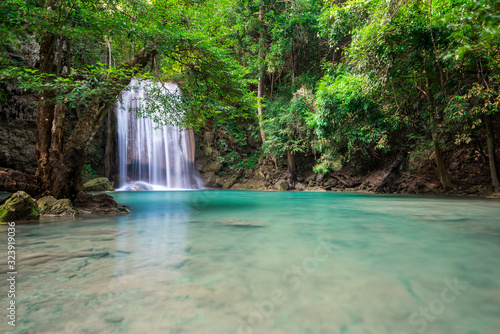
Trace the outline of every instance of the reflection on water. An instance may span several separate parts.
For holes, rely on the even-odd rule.
[[[3,319],[0,324],[1,332],[24,333],[383,333],[497,334],[500,327],[500,202],[481,200],[311,193],[223,191],[138,192],[113,194],[118,202],[129,205],[134,214],[127,216],[57,220],[17,226],[18,262],[17,308],[18,322],[14,331]],[[0,305],[7,305],[6,293],[1,293]],[[5,273],[5,260],[2,255],[1,271]],[[4,250],[6,234],[0,233]],[[3,279],[0,291],[8,291]]]

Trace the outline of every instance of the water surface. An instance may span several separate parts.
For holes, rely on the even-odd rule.
[[[118,202],[129,205],[134,214],[120,217],[79,218],[72,220],[45,220],[39,223],[16,226],[18,247],[17,326],[13,331],[2,316],[0,332],[25,333],[309,333],[382,334],[386,333],[499,334],[500,323],[500,201],[492,200],[329,193],[220,191],[178,191],[172,192],[128,192],[112,194]],[[8,300],[2,292],[0,301],[3,310]],[[1,245],[5,245],[6,233],[0,233]],[[5,272],[5,260],[2,255],[1,270]]]

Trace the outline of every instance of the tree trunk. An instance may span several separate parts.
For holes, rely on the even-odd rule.
[[[433,143],[434,149],[435,159],[438,171],[438,175],[441,183],[445,191],[449,191],[449,190],[453,189],[452,183],[445,165],[441,150],[437,132],[437,126],[434,112],[431,109],[431,135]]]
[[[426,89],[427,91],[427,96],[430,106],[430,111],[431,135],[433,143],[434,149],[435,158],[438,171],[438,175],[441,183],[445,191],[448,191],[454,188],[453,187],[447,169],[445,165],[440,146],[437,132],[438,126],[436,118],[437,114],[435,105],[434,96],[432,95],[432,91],[429,84],[429,80],[427,79]]]
[[[497,166],[498,166],[496,157],[495,148],[494,134],[492,128],[492,116],[487,114],[485,118],[486,128],[487,145],[488,151],[488,157],[490,170],[492,181],[492,185],[495,192],[500,192],[500,185]]]
[[[288,149],[287,148],[287,152],[288,172],[288,180],[289,184],[293,187],[295,186],[296,176],[296,170],[295,155]]]
[[[79,193],[84,191],[83,185],[82,170],[86,157],[88,149],[99,127],[107,113],[114,103],[113,99],[103,100],[95,98],[85,110],[83,115],[78,121],[66,143],[63,142],[64,116],[64,107],[53,103],[55,95],[52,90],[48,90],[40,94],[37,123],[37,144],[36,148],[38,168],[36,176],[40,179],[43,193],[58,198],[67,198],[74,200]],[[109,96],[116,96],[129,82],[131,77],[147,64],[156,51],[152,48],[145,48],[138,52],[130,63],[124,64],[121,68],[130,70],[130,77],[122,77],[118,78],[110,77],[109,81],[114,83],[109,92]],[[44,73],[49,73],[49,63],[53,62],[52,50],[43,47],[50,44],[50,35],[43,40],[41,48],[41,59],[46,59],[43,63],[45,67],[41,66],[41,70],[45,69]]]
[[[110,101],[103,102],[95,99],[86,109],[83,116],[79,119],[66,144],[62,155],[54,157],[52,165],[51,183],[47,184],[50,194],[57,198],[69,198],[73,200],[79,192],[84,191],[82,174],[82,170],[86,157],[88,149],[112,102]]]
[[[116,169],[117,153],[117,142],[116,119],[116,114],[113,106],[109,109],[106,125],[106,136],[105,159],[105,175],[110,181],[114,182]]]
[[[264,79],[264,70],[263,66],[264,60],[264,47],[263,45],[264,41],[263,12],[263,7],[261,3],[259,10],[260,37],[259,58],[260,65],[259,66],[258,91],[257,90],[258,104],[258,111],[259,125],[262,142],[265,142],[265,135],[263,127],[263,101],[265,88]]]
[[[51,153],[52,141],[53,132],[58,137],[62,132],[56,128],[60,123],[61,119],[54,121],[56,106],[54,100],[56,96],[54,90],[46,87],[40,94],[38,103],[37,116],[36,151],[37,166],[36,177],[40,179],[42,185],[42,189],[46,191],[46,185],[51,184],[50,180],[52,171]],[[55,68],[55,48],[58,37],[52,34],[46,34],[42,39],[40,46],[40,73],[49,74],[54,74]],[[61,112],[60,107],[58,107],[58,111]],[[49,8],[52,2],[48,3]]]

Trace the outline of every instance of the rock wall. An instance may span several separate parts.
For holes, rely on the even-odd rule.
[[[0,110],[0,167],[11,168],[25,173],[34,174],[36,170],[37,166],[35,154],[36,136],[36,114],[38,99],[36,94],[23,91],[12,84],[6,84],[0,87],[0,95],[1,99]],[[90,165],[93,172],[98,176],[104,176],[105,147],[106,143],[105,123],[104,121],[90,146],[86,163]],[[66,135],[68,136],[72,129],[83,112],[83,110],[68,110],[66,121]]]
[[[36,119],[37,95],[26,93],[18,89],[14,84],[6,84],[0,88],[0,93],[2,96],[2,102],[0,106],[0,167],[4,167],[13,169],[32,174],[36,171],[35,147],[36,141]]]

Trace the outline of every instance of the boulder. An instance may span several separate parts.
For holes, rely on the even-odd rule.
[[[255,189],[262,190],[267,189],[265,188],[269,186],[269,184],[266,184],[266,182],[262,180],[258,180],[258,179],[256,180],[249,180],[246,185],[250,189]]]
[[[247,169],[246,171],[245,169],[244,176],[245,178],[249,178],[253,176],[254,173],[252,169]]]
[[[297,176],[297,181],[300,182],[304,182],[305,178],[302,176]]]
[[[223,166],[221,163],[217,162],[212,162],[205,166],[205,171],[210,172],[218,173],[219,172],[222,170]]]
[[[289,185],[287,181],[285,180],[281,180],[279,181],[278,181],[276,185],[275,184],[276,189],[281,191],[285,191],[289,189]]]
[[[310,175],[305,179],[305,183],[309,184],[311,181],[315,181],[316,179],[316,174],[312,174]]]
[[[84,184],[84,186],[85,190],[89,192],[98,191],[114,191],[114,189],[112,185],[108,179],[104,177],[100,177],[89,181]]]
[[[486,196],[492,194],[492,187],[487,187],[487,186],[485,187],[479,187],[478,190],[479,195],[484,196]]]
[[[97,195],[92,195],[84,192],[80,192],[75,199],[73,203],[75,208],[79,214],[94,214],[101,215],[106,214],[115,215],[126,214],[130,214],[130,211],[127,206],[123,206],[118,204],[110,195],[102,193]]]
[[[325,187],[324,185],[325,190],[331,190],[339,185],[339,181],[338,180],[334,178],[329,178],[325,183]]]
[[[51,196],[47,196],[42,198],[37,201],[38,208],[41,215],[54,216],[74,216],[78,213],[73,207],[71,201],[68,199],[60,199],[58,200]]]
[[[26,192],[18,191],[11,196],[0,208],[0,222],[8,222],[28,220],[35,220],[39,218],[40,214],[38,209],[37,202],[30,196]]]
[[[296,182],[295,188],[296,190],[301,191],[305,190],[306,186],[306,185],[300,182],[298,182],[297,184]]]
[[[221,177],[217,177],[216,180],[215,184],[215,188],[221,188],[223,187],[224,179]]]
[[[227,189],[231,188],[237,182],[239,178],[239,175],[235,174],[233,176],[232,174],[229,178],[225,179],[223,185],[222,183],[222,188]]]
[[[217,187],[217,178],[213,172],[208,172],[204,174],[203,173],[204,185],[204,186],[209,188],[213,188]]]
[[[477,186],[472,186],[464,190],[466,192],[464,193],[470,194],[474,194],[478,192],[479,191],[479,187]]]

